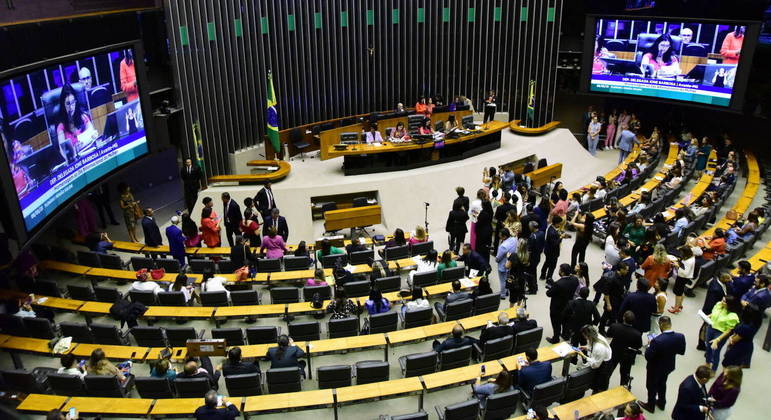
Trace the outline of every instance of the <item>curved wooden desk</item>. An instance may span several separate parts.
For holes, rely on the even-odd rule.
[[[552,121],[542,126],[530,128],[526,127],[522,127],[518,124],[520,124],[521,120],[514,120],[510,122],[509,126],[511,130],[519,134],[532,135],[539,135],[544,134],[556,128],[560,123],[560,121]]]
[[[288,162],[279,160],[254,160],[247,162],[247,166],[254,167],[279,167],[276,170],[262,174],[246,174],[224,175],[213,176],[208,178],[208,183],[223,182],[252,183],[258,183],[275,182],[284,179],[291,172],[291,166]]]

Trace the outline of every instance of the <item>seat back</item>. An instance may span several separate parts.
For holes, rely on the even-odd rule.
[[[488,396],[482,416],[482,420],[493,420],[510,418],[516,412],[521,396],[521,392],[517,389],[506,392],[498,393]]]
[[[243,290],[231,291],[230,296],[233,306],[259,305],[260,301],[258,291],[249,289],[251,290]]]
[[[437,364],[437,353],[433,351],[423,353],[413,354],[405,356],[404,377],[412,377],[436,372]]]
[[[429,307],[430,308],[423,308],[411,311],[407,311],[404,315],[404,328],[410,328],[432,324],[431,323],[433,316],[433,309]]]
[[[54,324],[46,318],[34,317],[36,318],[23,318],[23,324],[28,333],[27,335],[30,337],[42,339],[53,339],[57,334]]]
[[[262,259],[257,259],[256,263],[256,267],[258,272],[276,272],[281,271],[281,259],[276,259],[260,258]]]
[[[83,323],[69,322],[60,322],[59,325],[60,331],[63,337],[72,337],[72,341],[78,343],[94,343],[94,338],[87,324]]]
[[[388,381],[390,377],[390,364],[386,361],[360,361],[355,364],[356,374],[356,381],[358,385],[379,382]]]
[[[413,256],[423,255],[427,254],[434,249],[434,241],[427,241],[425,242],[417,243],[410,245],[410,255]]]
[[[285,271],[304,270],[308,269],[311,265],[311,259],[306,256],[283,256],[284,267]]]
[[[475,399],[472,399],[464,402],[452,404],[445,407],[443,413],[439,413],[442,420],[468,420],[477,419],[479,412],[479,400]]]
[[[331,366],[325,366],[317,368],[318,389],[325,389],[351,386],[352,382],[352,369],[350,365],[335,365]]]
[[[523,352],[529,348],[538,348],[543,335],[543,327],[538,327],[533,329],[521,332],[516,334],[515,340],[515,344],[513,352],[514,354],[518,354]]]
[[[468,345],[453,349],[440,352],[439,354],[439,370],[446,370],[466,366],[470,363],[472,352],[472,345]]]
[[[553,403],[562,400],[565,388],[566,381],[566,377],[560,377],[538,385],[533,388],[533,390],[528,406],[528,408],[539,405],[548,406]]]
[[[92,301],[96,300],[95,294],[91,286],[83,285],[78,285],[68,284],[67,287],[68,294],[71,299],[84,300],[88,301]]]
[[[406,258],[409,256],[409,245],[402,245],[398,246],[385,248],[384,257],[385,260],[388,261],[396,260]]]
[[[355,297],[361,297],[368,296],[371,288],[371,284],[369,280],[364,280],[362,281],[346,282],[343,286],[347,296],[352,298]]]
[[[157,267],[163,269],[167,272],[172,273],[179,273],[181,268],[179,260],[173,259],[157,259],[156,262]]]
[[[144,268],[150,270],[155,268],[155,263],[152,258],[140,257],[131,257],[130,260],[131,265],[134,271],[137,271]]]
[[[379,278],[375,280],[375,285],[380,291],[384,293],[397,291],[401,289],[401,276],[390,276],[388,277]]]
[[[189,339],[197,339],[198,335],[195,329],[191,327],[166,327],[165,330],[167,339],[170,346],[175,347],[182,347],[186,346],[186,341]]]
[[[129,293],[130,300],[133,302],[138,302],[143,304],[146,306],[151,306],[155,305],[156,300],[155,299],[155,293],[152,291],[144,291],[130,290]]]
[[[511,335],[507,335],[503,337],[486,341],[483,347],[481,359],[485,362],[498,359],[512,354],[513,342],[515,338]]]
[[[259,371],[254,373],[226,376],[225,381],[229,397],[239,397],[255,395],[261,395],[261,375]]]
[[[266,374],[266,381],[269,393],[280,393],[297,392],[301,391],[301,376],[300,369],[293,367],[286,368],[277,368],[269,369]]]
[[[109,269],[124,269],[124,264],[122,260],[119,255],[103,254],[99,254],[99,258],[101,265],[101,267]]]
[[[320,340],[320,326],[319,322],[309,321],[307,322],[293,322],[289,323],[288,328],[289,335],[296,341],[305,341]]]
[[[139,326],[131,328],[130,333],[134,338],[138,346],[153,347],[161,347],[166,345],[166,342],[163,330],[159,327],[142,326]]]
[[[584,395],[591,385],[593,381],[595,373],[595,370],[590,368],[584,368],[569,374],[566,382],[564,395],[561,401],[565,403],[579,399],[584,397]]]
[[[443,270],[440,278],[439,283],[444,283],[451,282],[455,280],[461,280],[465,275],[465,267],[451,267]]]
[[[36,380],[35,375],[31,372],[21,369],[13,369],[11,370],[4,370],[0,371],[4,384],[8,389],[26,394],[37,393],[47,393],[44,385]]]
[[[495,293],[491,293],[486,295],[478,296],[474,302],[474,315],[478,315],[497,311],[500,305],[499,295]]]
[[[262,344],[273,344],[277,342],[277,338],[280,333],[280,328],[275,326],[255,326],[246,328],[246,334],[249,345]]]
[[[246,344],[244,337],[243,331],[239,328],[215,328],[211,330],[211,334],[213,339],[225,339],[227,347],[234,346],[241,346]]]
[[[215,291],[210,291],[202,292],[200,296],[201,298],[201,306],[213,307],[220,306],[228,306],[228,297],[226,291],[222,290]]]
[[[205,272],[209,272],[214,273],[216,270],[216,266],[215,262],[210,260],[194,259],[188,259],[188,266],[192,272],[197,274],[201,274]]]
[[[331,319],[328,323],[328,331],[330,339],[334,338],[354,336],[359,335],[359,319],[356,317],[350,317],[342,319]]]
[[[140,398],[149,399],[174,398],[174,394],[172,390],[171,383],[168,379],[164,378],[148,377],[135,377],[134,383],[139,394]]]
[[[48,383],[54,394],[68,396],[82,396],[86,395],[84,383],[80,376],[74,375],[54,373],[47,374]]]
[[[125,397],[125,390],[121,385],[117,376],[111,375],[93,375],[87,374],[84,379],[86,390],[86,395],[94,397],[109,397],[120,398]]]
[[[234,272],[237,267],[234,266],[233,262],[229,259],[222,259],[217,262],[217,269],[219,273],[227,274],[232,273]]]
[[[369,331],[370,334],[381,333],[387,332],[396,331],[398,327],[398,316],[397,312],[388,312],[386,313],[376,314],[369,317],[370,330]]]
[[[113,303],[122,297],[121,293],[115,288],[95,286],[93,289],[97,301],[102,302],[109,303]]]
[[[413,287],[418,287],[422,288],[428,286],[437,284],[438,274],[436,270],[433,270],[414,274],[412,279]]]
[[[55,281],[49,280],[36,280],[34,284],[34,293],[39,294],[44,296],[57,297],[62,297],[62,294],[58,287],[58,285]]]
[[[339,260],[341,266],[345,266],[348,262],[348,256],[344,252],[340,254],[335,254],[325,255],[321,257],[321,263],[323,268],[333,268],[337,265]]]
[[[390,417],[390,420],[427,420],[429,419],[428,414],[424,411],[419,411],[419,412],[400,415]]]
[[[321,285],[319,286],[307,286],[303,288],[303,300],[306,302],[310,302],[315,294],[318,293],[323,300],[329,300],[331,297],[331,287],[327,285]]]
[[[465,299],[463,300],[457,301],[447,304],[445,308],[445,316],[444,321],[450,321],[468,317],[472,316],[473,310],[473,306],[474,302],[470,299]]]
[[[167,292],[159,292],[157,296],[158,302],[160,305],[169,306],[186,306],[187,304],[184,293],[181,291],[171,291]]]
[[[295,303],[299,302],[299,289],[295,287],[276,287],[271,289],[270,290],[271,302],[274,304],[278,304]]]
[[[93,267],[101,268],[101,264],[99,256],[96,252],[77,250],[77,258],[78,264]]]
[[[366,250],[364,251],[357,251],[350,254],[350,261],[349,261],[351,265],[357,265],[364,264],[371,265],[374,258],[374,250]]]
[[[203,398],[207,392],[211,389],[209,379],[205,377],[201,378],[183,378],[177,377],[174,381],[174,385],[178,398]]]
[[[90,326],[91,332],[94,339],[95,343],[109,345],[124,345],[125,341],[116,325],[108,324],[102,324],[92,323]]]
[[[7,314],[0,314],[0,330],[4,333],[9,335],[25,337],[29,335],[24,324],[23,318]]]

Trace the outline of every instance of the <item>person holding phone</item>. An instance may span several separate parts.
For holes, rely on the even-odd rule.
[[[204,405],[196,409],[195,414],[195,418],[198,420],[230,420],[234,419],[240,415],[238,408],[224,397],[218,395],[216,391],[210,390],[205,394],[204,401]]]
[[[481,365],[480,373],[472,387],[474,395],[479,400],[481,408],[485,407],[487,398],[492,395],[499,393],[511,391],[513,388],[511,373],[504,367],[503,371],[500,372],[495,379],[486,383],[482,384],[482,377],[486,374],[485,365]]]

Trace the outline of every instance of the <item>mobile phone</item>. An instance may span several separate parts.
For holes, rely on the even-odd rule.
[[[217,398],[217,405],[218,407],[223,406],[223,397],[222,395],[218,395]]]
[[[75,407],[71,407],[69,410],[69,418],[72,419],[76,419],[77,417],[77,410]]]
[[[481,366],[481,373],[483,376],[486,372],[486,368],[484,364],[482,365]]]

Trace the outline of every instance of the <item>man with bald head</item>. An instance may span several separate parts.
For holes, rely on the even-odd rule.
[[[87,90],[91,89],[92,85],[92,78],[90,70],[86,67],[82,67],[79,72],[79,81],[83,86],[84,89]]]
[[[216,391],[210,390],[205,394],[204,401],[204,405],[196,409],[195,414],[196,420],[230,420],[234,419],[240,415],[238,408],[234,404],[223,397],[219,398]]]
[[[686,46],[692,42],[693,36],[693,31],[689,28],[685,27],[680,30],[680,35],[681,41],[679,55],[682,57],[684,51]]]
[[[472,345],[479,340],[469,336],[463,336],[465,330],[460,324],[456,324],[452,330],[452,336],[440,344],[436,339],[433,343],[433,348],[437,353],[462,347]]]

